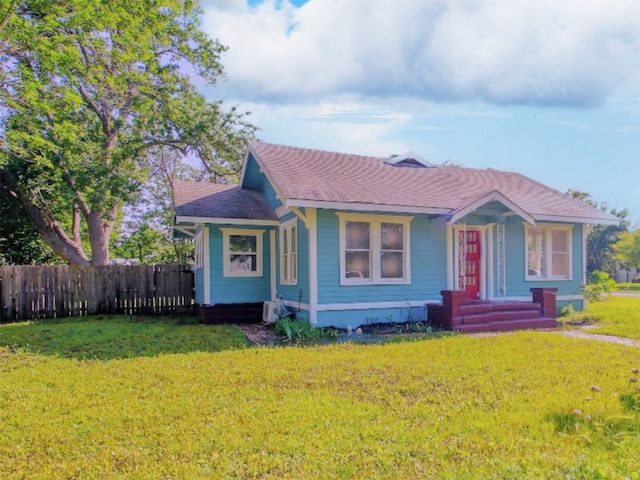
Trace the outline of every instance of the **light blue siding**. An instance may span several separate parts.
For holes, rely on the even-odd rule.
[[[270,300],[270,237],[269,232],[270,228],[260,227],[230,225],[226,226],[209,226],[210,277],[210,304],[245,303],[261,302]],[[264,230],[263,237],[263,275],[259,277],[224,277],[223,264],[223,234],[220,228],[238,228],[260,230]]]
[[[281,275],[281,265],[280,258],[281,248],[279,230],[277,236],[277,247],[276,252],[277,262],[276,289],[278,294],[283,297],[286,301],[294,303],[297,307],[299,303],[308,304],[309,300],[309,235],[308,230],[302,220],[298,220],[297,225],[297,260],[298,268],[296,285],[283,285],[280,283]],[[285,223],[294,218],[297,218],[293,213],[289,213],[281,219],[281,223]]]
[[[583,250],[582,229],[581,225],[574,225],[572,229],[572,280],[554,280],[534,281],[526,280],[526,269],[525,226],[520,223],[512,223],[507,225],[505,233],[506,247],[506,274],[507,296],[531,296],[530,288],[558,288],[557,296],[580,296],[580,288],[583,277]]]
[[[444,253],[446,249],[446,229],[444,223],[432,220],[424,215],[415,215],[410,224],[410,241],[411,283],[396,285],[340,285],[340,271],[339,220],[334,211],[328,210],[318,210],[318,304],[332,304],[386,302],[402,302],[440,299],[440,292],[446,285],[446,259]]]
[[[263,192],[270,205],[274,210],[283,204],[277,197],[275,190],[266,177],[260,170],[259,166],[251,153],[248,157],[243,179],[242,188]]]
[[[204,304],[204,268],[199,268],[195,270],[195,302],[200,305]]]
[[[332,326],[345,329],[349,326],[353,328],[380,323],[400,323],[410,321],[419,321],[424,322],[426,319],[426,306],[416,306],[414,307],[408,306],[393,308],[378,308],[337,311],[324,311],[318,312],[318,326],[322,327],[327,326]]]

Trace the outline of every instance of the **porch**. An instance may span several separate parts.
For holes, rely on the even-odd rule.
[[[531,288],[532,302],[516,301],[483,301],[472,299],[466,290],[446,290],[441,292],[443,299],[442,303],[432,304],[427,304],[427,319],[432,326],[454,331],[467,332],[507,331],[509,330],[548,328],[556,326],[556,288]]]

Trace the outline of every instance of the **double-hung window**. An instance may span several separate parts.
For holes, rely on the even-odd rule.
[[[526,280],[571,280],[571,227],[564,225],[539,225],[535,227],[526,226]]]
[[[221,228],[223,235],[223,265],[225,277],[259,277],[263,275],[263,236],[264,230]]]
[[[345,285],[374,284],[395,284],[410,283],[410,264],[409,253],[410,225],[411,217],[378,215],[369,215],[345,213],[339,212],[340,230],[340,266],[341,284]]]
[[[294,219],[280,226],[280,278],[281,284],[288,285],[297,285],[297,219]]]

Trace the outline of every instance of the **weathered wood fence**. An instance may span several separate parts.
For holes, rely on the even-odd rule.
[[[169,264],[165,265],[123,266],[0,266],[0,321],[7,321],[102,314],[168,314],[192,312],[194,277],[189,265]]]

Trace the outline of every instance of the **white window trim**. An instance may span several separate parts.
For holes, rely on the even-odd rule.
[[[279,249],[280,253],[279,257],[280,261],[280,284],[285,285],[297,285],[299,256],[298,247],[298,239],[299,231],[297,218],[294,218],[280,225],[279,238]],[[296,231],[295,240],[295,255],[296,259],[294,277],[287,280],[284,279],[284,260],[285,256],[284,249],[284,232],[288,231],[287,238],[291,240],[291,231],[294,227]],[[289,245],[288,254],[290,259],[291,249],[291,245]]]
[[[200,269],[204,268],[204,252],[205,248],[204,241],[204,227],[195,235],[194,241],[195,239],[195,252],[194,265],[195,269]]]
[[[340,282],[341,286],[354,285],[405,285],[411,283],[410,232],[410,223],[414,217],[406,216],[387,215],[335,212],[339,219],[339,230]],[[404,263],[403,267],[404,277],[400,279],[389,279],[380,277],[380,264],[381,242],[380,235],[372,233],[371,244],[371,263],[370,268],[371,278],[365,279],[355,277],[351,278],[346,278],[346,265],[345,254],[346,244],[345,240],[346,234],[346,222],[368,222],[371,226],[371,232],[379,232],[382,223],[398,223],[403,225],[403,241]]]
[[[562,224],[538,223],[535,227],[528,224],[524,224],[525,228],[524,244],[525,250],[525,280],[534,282],[551,281],[571,281],[573,274],[573,226]],[[544,254],[545,270],[545,276],[539,276],[529,275],[528,270],[528,260],[529,254],[528,241],[529,229],[543,229],[545,250]],[[552,244],[552,232],[555,230],[567,231],[568,257],[568,275],[557,276],[551,275],[552,269],[552,251],[548,249]]]
[[[224,277],[263,277],[263,235],[266,230],[226,228],[220,228],[223,234],[223,273]],[[240,272],[232,272],[230,269],[230,258],[231,254],[230,249],[230,236],[234,235],[256,236],[256,271]]]

